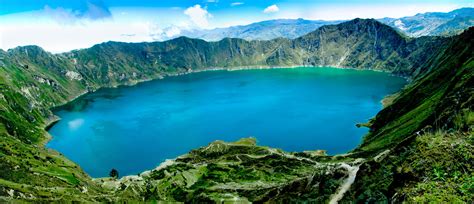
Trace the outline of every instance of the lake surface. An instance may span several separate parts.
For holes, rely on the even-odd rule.
[[[380,72],[327,68],[298,68],[293,69],[244,70],[240,71],[211,71],[171,77],[139,84],[135,86],[101,90],[85,95],[54,112],[62,119],[49,130],[53,138],[46,146],[57,150],[78,164],[93,177],[107,176],[111,168],[116,168],[121,175],[136,174],[155,167],[166,159],[174,158],[216,140],[234,141],[244,137],[256,137],[259,145],[275,147],[288,151],[296,151],[324,149],[330,154],[344,153],[356,147],[369,129],[357,128],[356,123],[365,122],[372,117],[382,108],[381,101],[385,95],[393,93],[401,89],[406,83],[405,79]]]

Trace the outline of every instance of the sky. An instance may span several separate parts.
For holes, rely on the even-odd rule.
[[[397,18],[427,12],[445,12],[464,7],[474,7],[474,0],[335,0],[187,0],[52,0],[0,0],[0,49],[5,50],[19,46],[30,45],[38,45],[51,52],[56,53],[90,47],[98,43],[109,41],[140,42],[160,41],[178,36],[183,30],[206,29],[242,25],[265,20],[276,19],[292,19],[301,18],[315,20],[343,20],[357,18],[379,18],[388,17]]]

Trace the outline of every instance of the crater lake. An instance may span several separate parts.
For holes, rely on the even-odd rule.
[[[382,109],[381,101],[386,95],[398,92],[406,83],[406,79],[381,72],[330,68],[283,68],[279,69],[262,69],[231,71],[208,71],[170,77],[118,88],[106,88],[84,95],[69,103],[53,111],[62,119],[49,129],[52,138],[46,146],[60,152],[79,165],[93,177],[107,176],[112,168],[117,169],[121,176],[139,173],[154,168],[166,159],[171,159],[217,140],[234,141],[244,137],[255,137],[260,145],[280,148],[286,151],[327,150],[328,154],[344,153],[356,147],[368,131],[368,128],[357,128],[356,124],[366,122]]]

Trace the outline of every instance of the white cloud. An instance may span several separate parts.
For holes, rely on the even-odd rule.
[[[180,35],[183,29],[187,29],[185,27],[175,26],[171,26],[163,29],[156,27],[153,29],[153,33],[150,34],[153,40],[160,41],[167,40],[176,37]]]
[[[195,4],[197,5],[187,8],[184,12],[184,14],[188,16],[193,23],[198,27],[203,28],[205,28],[209,26],[209,21],[207,20],[213,16],[207,11],[207,10],[203,8],[198,4]]]
[[[234,2],[230,4],[232,5],[230,6],[237,6],[245,4],[242,2]]]
[[[274,4],[274,5],[269,6],[266,8],[265,8],[263,12],[266,13],[274,13],[279,11],[279,10],[278,6]]]
[[[171,26],[173,27],[167,27],[169,28],[165,29],[165,34],[167,37],[171,37],[179,35],[181,33],[181,29],[180,28],[176,26]]]

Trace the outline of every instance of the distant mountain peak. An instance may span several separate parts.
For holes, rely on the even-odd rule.
[[[404,17],[396,19],[392,18],[388,18],[378,19],[382,22],[401,31],[407,35],[411,37],[430,36],[447,36],[456,35],[460,33],[471,26],[474,26],[474,8],[460,8],[447,13],[439,12],[435,12],[419,13],[414,16]]]

